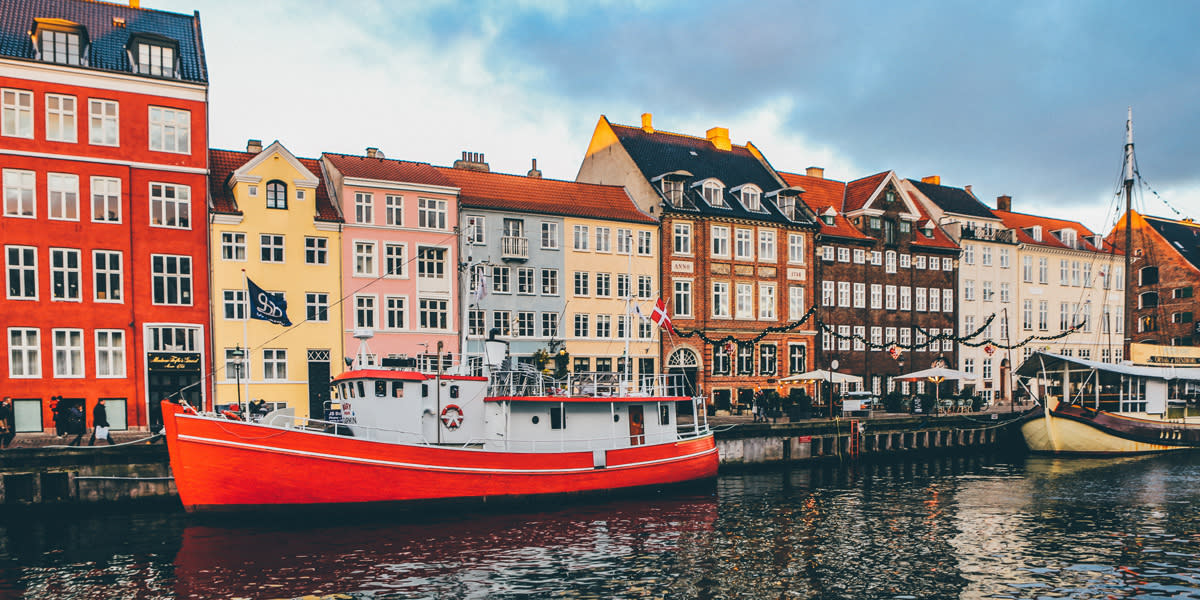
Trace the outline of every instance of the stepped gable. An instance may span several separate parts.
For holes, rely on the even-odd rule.
[[[383,181],[402,182],[444,187],[455,187],[439,170],[428,163],[332,153],[321,154],[345,177]]]
[[[639,127],[611,124],[612,129],[647,181],[653,182],[666,173],[686,170],[692,176],[685,180],[685,207],[681,208],[665,203],[665,211],[774,222],[785,224],[807,223],[807,220],[792,220],[783,215],[766,195],[784,186],[748,146],[731,144],[729,150],[717,149],[709,139],[681,134],[659,131],[648,132]],[[704,202],[692,185],[711,178],[718,180],[725,186],[724,197],[727,207],[713,207]],[[728,190],[746,184],[753,184],[762,190],[762,211],[747,210],[741,203],[739,197]]]
[[[1188,220],[1181,221],[1145,215],[1139,215],[1157,232],[1182,256],[1195,268],[1200,269],[1200,225]]]
[[[622,187],[583,183],[518,175],[440,167],[436,170],[455,187],[460,188],[460,202],[463,207],[506,210],[517,212],[581,217],[649,224],[658,224],[657,220],[639,210]]]
[[[38,58],[30,34],[36,19],[60,19],[82,26],[90,43],[85,64],[73,66],[160,79],[166,78],[136,73],[130,63],[126,48],[132,35],[163,36],[179,44],[179,80],[207,84],[208,77],[198,12],[191,15],[133,7],[126,4],[77,0],[0,0],[0,55],[42,63]],[[123,26],[113,19],[123,19]]]
[[[915,179],[908,179],[908,182],[918,189],[922,194],[945,212],[981,218],[996,218],[992,211],[965,189],[923,182]]]
[[[835,236],[844,238],[874,240],[869,236],[865,235],[848,221],[841,209],[845,198],[846,186],[844,182],[824,178],[785,172],[778,172],[788,185],[803,188],[801,199],[820,219],[829,208],[837,212],[832,226],[820,220],[820,233],[824,236]]]

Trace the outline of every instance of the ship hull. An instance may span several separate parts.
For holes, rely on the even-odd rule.
[[[1200,447],[1200,426],[1136,418],[1072,406],[1060,406],[1046,414],[1040,411],[1032,414],[1021,424],[1021,431],[1027,446],[1032,452],[1066,455],[1121,455],[1184,451]]]
[[[164,404],[165,431],[175,483],[184,507],[189,512],[237,511],[272,507],[292,509],[333,505],[368,505],[457,500],[509,499],[595,493],[687,483],[715,477],[719,460],[712,434],[679,442],[607,450],[600,462],[592,451],[522,453],[367,441],[316,432],[284,429],[231,420],[184,414],[175,405]]]

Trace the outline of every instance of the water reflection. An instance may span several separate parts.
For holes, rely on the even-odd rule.
[[[170,514],[0,521],[0,598],[273,598],[341,592],[360,598],[666,597],[675,598],[1200,598],[1200,456],[1166,456],[1135,459],[1071,460],[987,457],[756,471],[720,477],[714,493],[532,510],[521,513],[456,515],[452,509],[430,513],[418,522],[364,521],[336,513],[302,522],[246,523],[221,527]]]

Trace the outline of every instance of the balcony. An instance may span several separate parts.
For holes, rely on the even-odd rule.
[[[529,256],[529,249],[528,238],[515,236],[503,236],[501,239],[501,258],[504,260],[528,260]]]
[[[961,239],[967,239],[998,242],[1005,243],[1015,243],[1015,237],[1011,229],[992,229],[972,227],[963,227],[961,231]]]

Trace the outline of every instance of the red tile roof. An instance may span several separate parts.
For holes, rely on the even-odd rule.
[[[647,224],[657,224],[657,220],[639,210],[622,187],[539,178],[508,174],[473,171],[443,167],[437,167],[438,174],[460,190],[460,203],[463,208],[497,209],[531,213],[604,219]]]
[[[429,163],[423,163],[390,159],[331,153],[321,154],[345,177],[418,184],[445,187],[455,187]]]
[[[258,154],[245,152],[214,149],[209,149],[209,184],[210,210],[215,213],[234,214],[242,214],[228,186],[228,181],[233,172],[254,158]],[[320,162],[315,159],[297,158],[298,161],[318,178],[315,206],[315,218],[320,221],[341,222],[342,217],[330,199]]]
[[[862,208],[870,200],[871,196],[879,187],[885,178],[889,175],[890,171],[886,171],[849,182],[846,187],[846,194],[843,208],[845,212],[851,212]]]
[[[784,172],[778,173],[789,186],[796,186],[805,190],[800,197],[818,217],[822,219],[820,223],[822,235],[828,235],[854,239],[875,239],[862,233],[847,220],[842,212],[842,208],[847,184],[839,181],[817,177]],[[831,207],[837,212],[832,227],[823,220],[824,212]]]
[[[993,210],[994,214],[1002,220],[1005,226],[1016,231],[1018,242],[1056,248],[1069,248],[1051,232],[1063,229],[1075,229],[1081,250],[1108,252],[1112,249],[1097,248],[1084,236],[1093,236],[1093,232],[1078,222],[1013,212]],[[1026,229],[1041,225],[1043,233],[1041,242],[1036,241]]]
[[[910,191],[906,192],[900,190],[900,193],[907,193],[913,205],[917,208],[920,218],[918,222],[914,223],[914,230],[913,245],[928,247],[950,248],[957,249],[958,245],[935,223],[933,223],[931,216],[925,209],[924,205],[919,201],[914,193]],[[916,231],[928,222],[933,224],[933,238],[924,238],[924,234],[916,235]]]

